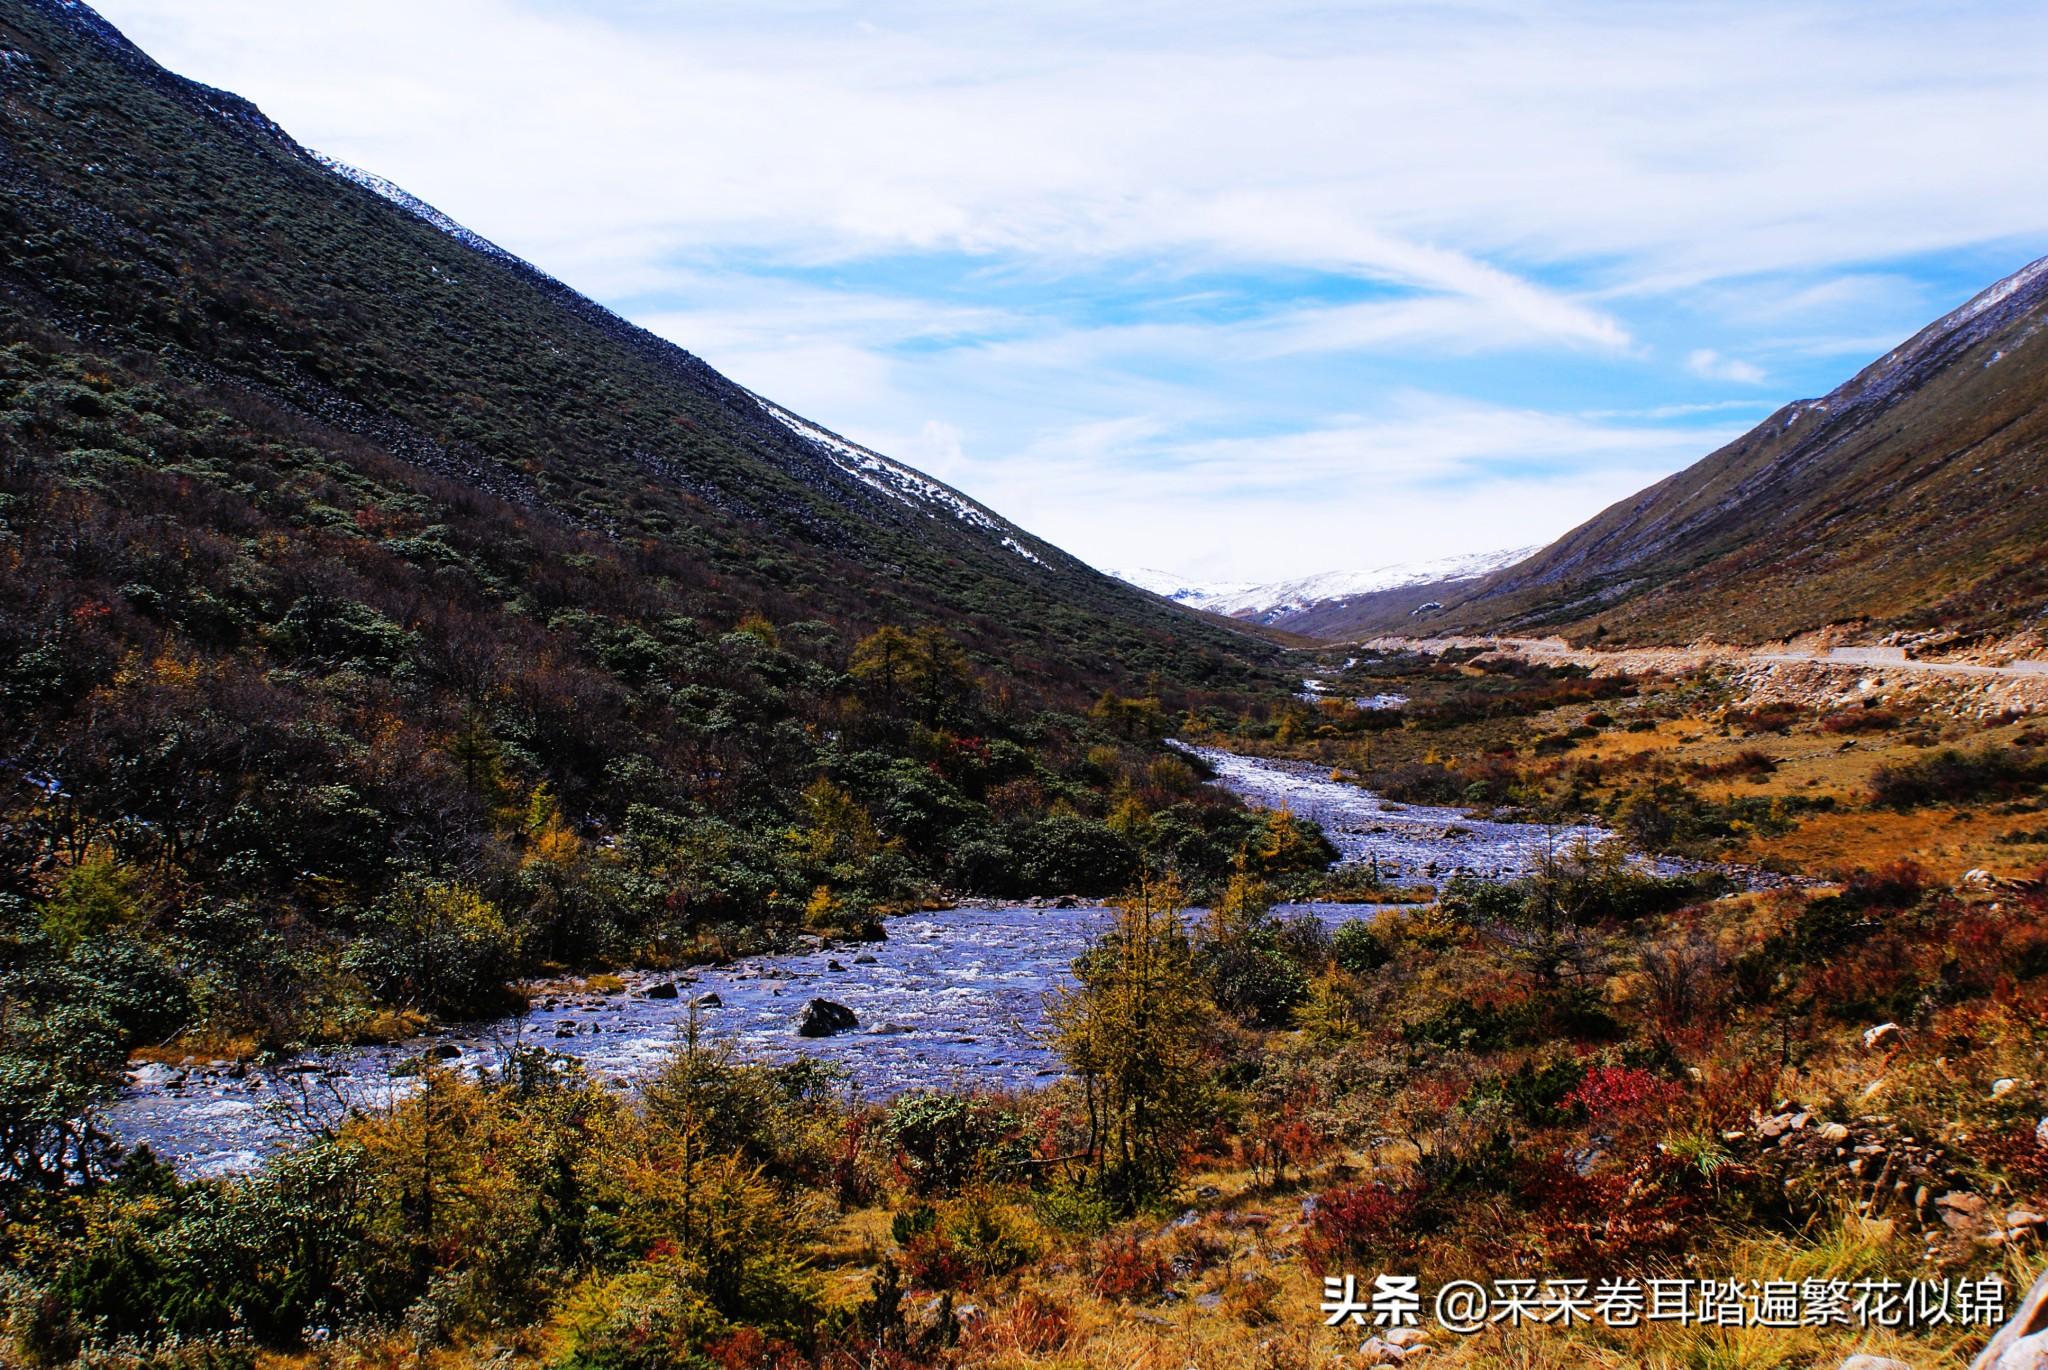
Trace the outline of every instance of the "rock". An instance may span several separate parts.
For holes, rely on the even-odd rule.
[[[709,992],[696,996],[692,1001],[693,1005],[699,1008],[723,1008],[723,1002],[721,996],[714,992]]]
[[[2048,1272],[2044,1272],[2027,1293],[2013,1319],[1996,1334],[1971,1365],[1970,1370],[2048,1370]]]
[[[854,964],[861,965],[869,965],[878,964],[878,958],[870,954],[863,953],[854,957]]]
[[[1392,1329],[1382,1334],[1381,1339],[1392,1345],[1406,1349],[1414,1347],[1428,1340],[1428,1334],[1420,1328],[1404,1327]]]
[[[811,1038],[827,1037],[859,1026],[857,1016],[847,1006],[822,998],[814,998],[807,1003],[798,1018],[795,1028],[796,1035]]]
[[[1848,1140],[1850,1133],[1848,1127],[1840,1122],[1825,1124],[1820,1130],[1818,1135],[1824,1143],[1838,1143]]]
[[[2048,1218],[2037,1212],[2025,1209],[2014,1209],[2007,1212],[2005,1219],[2006,1225],[2010,1228],[2022,1230],[2041,1227],[2048,1224]]]
[[[648,999],[659,1000],[676,1000],[679,996],[679,989],[675,982],[670,981],[651,985],[643,991],[643,996]]]
[[[2016,1340],[2004,1349],[1997,1360],[1992,1363],[1991,1370],[2048,1370],[2048,1330]]]
[[[835,959],[829,959],[826,968],[829,972],[845,972],[847,968],[839,961]]]
[[[2002,1078],[1993,1082],[1990,1092],[1990,1097],[1995,1100],[2001,1098],[2010,1093],[2018,1086],[2018,1080],[2011,1078]]]
[[[2035,1130],[2035,1139],[2037,1146],[2048,1150],[2048,1116],[2044,1116],[2039,1122]]]
[[[1903,1043],[1904,1035],[1903,1029],[1893,1022],[1886,1022],[1866,1030],[1862,1037],[1863,1048],[1867,1051],[1887,1051],[1895,1049]]]
[[[1892,1358],[1868,1354],[1857,1354],[1844,1359],[1837,1370],[1915,1370],[1910,1364]]]
[[[450,1060],[459,1058],[462,1054],[461,1048],[453,1043],[444,1042],[429,1048],[425,1054],[435,1060]]]

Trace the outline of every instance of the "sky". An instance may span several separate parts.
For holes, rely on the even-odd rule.
[[[1542,543],[1751,427],[1783,403],[1825,392],[1934,318],[2048,250],[2048,182],[2036,159],[2048,116],[2048,7],[2039,4],[1739,3],[1075,3],[570,0],[100,0],[99,10],[171,70],[247,95],[304,144],[395,181],[474,230],[819,424],[931,473],[1099,567],[1155,567],[1195,580],[1259,581]]]

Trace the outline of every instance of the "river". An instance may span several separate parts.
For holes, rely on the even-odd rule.
[[[654,1070],[675,1045],[696,999],[717,997],[698,1011],[702,1032],[760,1060],[813,1055],[845,1066],[851,1086],[877,1098],[920,1087],[1026,1087],[1058,1075],[1058,1060],[1043,1042],[1046,998],[1110,914],[1100,906],[976,903],[890,920],[887,941],[860,946],[814,947],[677,973],[637,973],[611,994],[562,988],[540,994],[519,1018],[450,1028],[400,1045],[342,1048],[259,1069],[214,1065],[139,1065],[107,1112],[106,1123],[127,1143],[145,1142],[187,1176],[234,1173],[258,1167],[265,1154],[352,1108],[373,1108],[399,1099],[417,1083],[406,1067],[431,1051],[456,1068],[496,1067],[515,1046],[538,1046],[579,1059],[597,1077],[628,1087]],[[1373,865],[1390,884],[1429,884],[1459,871],[1505,877],[1527,871],[1545,852],[1604,831],[1471,820],[1457,810],[1396,806],[1307,766],[1252,758],[1208,748],[1188,748],[1216,769],[1217,782],[1255,805],[1286,808],[1321,825],[1346,862]],[[822,996],[853,1010],[859,1026],[825,1039],[797,1037],[793,1024],[807,1001]],[[1331,923],[1376,912],[1375,906],[1320,905],[1281,908]],[[646,994],[673,983],[673,999]]]

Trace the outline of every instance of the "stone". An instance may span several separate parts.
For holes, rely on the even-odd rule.
[[[2048,1330],[2017,1339],[2004,1348],[1996,1361],[1990,1363],[1989,1370],[2048,1370]]]
[[[798,1018],[795,1028],[796,1035],[809,1038],[827,1037],[858,1026],[858,1019],[851,1009],[834,1001],[815,997],[807,1003]]]
[[[2006,1225],[2010,1228],[2023,1230],[2048,1225],[2048,1218],[2037,1212],[2025,1209],[2014,1209],[2007,1212],[2005,1216]]]
[[[1406,1349],[1411,1348],[1428,1340],[1428,1334],[1420,1328],[1404,1327],[1391,1329],[1383,1334],[1381,1339],[1392,1345]]]
[[[1867,1051],[1887,1051],[1895,1049],[1903,1043],[1904,1031],[1895,1022],[1887,1022],[1868,1029],[1862,1035],[1862,1046]]]
[[[1857,1354],[1844,1359],[1837,1370],[1915,1370],[1910,1364],[1892,1358],[1868,1354]]]
[[[2048,1149],[2048,1116],[2044,1116],[2039,1122],[2035,1130],[2035,1140],[2037,1145],[2044,1149]]]
[[[2011,1078],[2002,1078],[1993,1082],[1990,1092],[1991,1099],[1999,1099],[2012,1092],[2018,1086],[2018,1080]]]
[[[1837,1122],[1825,1124],[1819,1131],[1819,1136],[1824,1143],[1839,1143],[1847,1140],[1850,1134],[1847,1125]]]
[[[656,1000],[676,1000],[679,996],[679,989],[675,982],[670,981],[656,984],[648,987],[643,993],[645,998]]]
[[[1995,1335],[1971,1365],[1970,1370],[2048,1370],[2048,1272],[2044,1272],[2035,1282],[2021,1303],[2013,1319]]]
[[[714,992],[708,992],[693,998],[692,1003],[699,1008],[723,1008],[723,1003],[721,996]]]

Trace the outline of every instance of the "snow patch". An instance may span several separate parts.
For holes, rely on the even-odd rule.
[[[344,179],[364,188],[405,210],[468,247],[508,262],[521,261],[516,256],[470,230],[393,182],[316,151],[308,150],[311,157],[321,166]]]
[[[982,508],[943,485],[906,466],[831,433],[756,395],[755,402],[773,419],[823,453],[842,470],[883,495],[934,518],[944,512],[981,531],[998,534],[1002,545],[1033,565],[1045,566],[1041,558],[1004,530],[1004,526]]]

